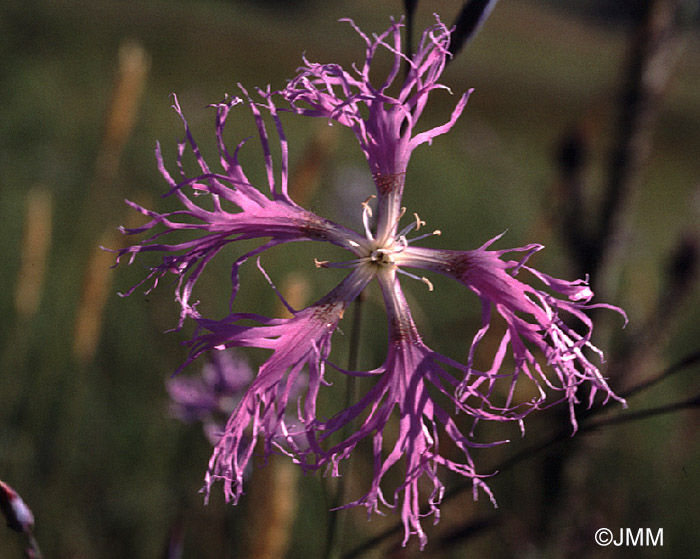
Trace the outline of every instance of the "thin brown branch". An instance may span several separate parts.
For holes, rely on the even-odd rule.
[[[349,473],[339,479],[331,508],[325,557],[332,559],[339,557],[344,534],[344,528],[347,517],[347,510],[339,508],[344,504],[349,482]],[[354,302],[354,309],[348,361],[348,370],[355,370],[358,364],[362,325],[362,320],[365,295],[363,291]],[[357,393],[358,389],[356,377],[349,375],[347,381],[345,399],[345,409],[349,408],[358,398]],[[343,440],[350,436],[350,424],[346,424],[343,429]],[[352,455],[348,458],[347,471],[349,472],[352,465]]]
[[[668,88],[669,80],[681,51],[676,31],[676,18],[679,0],[650,0],[646,5],[632,48],[618,105],[620,109],[617,127],[617,135],[610,158],[605,196],[599,208],[599,228],[593,242],[592,251],[587,256],[584,266],[597,286],[602,286],[605,293],[611,293],[617,281],[619,256],[624,249],[630,233],[630,220],[635,197],[641,181],[642,170],[650,155],[654,128],[659,114],[662,100]]]
[[[666,267],[665,280],[659,290],[660,294],[653,311],[649,316],[628,334],[615,354],[609,365],[608,376],[615,379],[620,393],[627,396],[630,384],[640,378],[646,379],[660,361],[663,351],[673,337],[683,318],[691,297],[697,289],[700,269],[698,240],[688,232],[681,237],[671,254]],[[624,372],[634,372],[635,379],[631,378]]]
[[[662,381],[667,379],[681,371],[685,368],[700,362],[700,349],[682,358],[682,359],[648,379],[632,387],[620,394],[623,398],[629,398],[656,385]]]
[[[592,421],[584,425],[580,432],[592,432],[604,427],[626,423],[675,412],[696,407],[700,407],[700,393],[688,399],[664,405],[633,412],[624,412],[612,417],[604,418],[597,421]]]

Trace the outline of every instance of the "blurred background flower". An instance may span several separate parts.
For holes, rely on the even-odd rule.
[[[205,434],[213,446],[220,438],[226,421],[237,405],[246,389],[254,377],[253,371],[245,360],[229,351],[212,351],[211,362],[205,364],[198,376],[177,375],[167,381],[166,385],[170,398],[170,414],[186,423],[201,422]]]

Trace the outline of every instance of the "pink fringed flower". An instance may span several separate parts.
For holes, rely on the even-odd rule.
[[[399,218],[406,170],[412,151],[423,143],[431,143],[433,139],[451,129],[466,105],[469,93],[462,94],[448,122],[435,128],[417,133],[415,127],[432,91],[439,89],[450,90],[438,81],[449,56],[450,31],[438,19],[436,24],[424,32],[417,52],[411,59],[402,55],[401,24],[394,22],[387,31],[371,39],[348,20],[366,44],[366,57],[361,69],[345,70],[337,64],[321,64],[311,63],[304,59],[305,65],[281,93],[291,105],[294,112],[301,115],[328,118],[352,129],[367,160],[377,188],[377,232],[384,243],[395,236]],[[389,73],[379,87],[372,84],[370,77],[371,64],[380,49],[386,49],[395,58]],[[388,94],[388,90],[394,85],[400,88],[395,98]],[[405,80],[401,76],[402,63],[409,65]]]
[[[530,256],[545,247],[535,244],[515,249],[494,251],[487,248],[502,236],[498,235],[478,249],[470,251],[452,251],[413,247],[407,247],[397,260],[401,265],[439,272],[460,282],[479,296],[482,304],[482,327],[473,338],[467,361],[468,372],[473,372],[474,354],[479,343],[490,329],[493,308],[506,321],[506,329],[489,369],[489,393],[503,366],[509,345],[514,361],[514,367],[505,408],[511,407],[515,387],[521,375],[533,382],[540,396],[534,403],[536,407],[548,406],[563,400],[568,401],[572,426],[576,429],[574,406],[578,401],[576,394],[580,384],[587,383],[590,389],[588,406],[592,405],[598,390],[605,393],[605,403],[611,397],[626,405],[624,400],[614,394],[597,368],[585,354],[584,350],[590,350],[602,359],[602,351],[591,343],[593,324],[586,312],[595,308],[607,308],[625,314],[616,307],[605,304],[588,304],[593,294],[585,280],[567,281],[553,278],[525,265]],[[515,277],[521,269],[528,272],[561,298],[525,283]],[[545,358],[545,362],[555,373],[555,378],[548,377],[530,348],[537,349]],[[524,252],[525,256],[519,260],[503,260],[502,256],[513,252]],[[549,401],[544,387],[563,393],[563,397]],[[578,323],[574,329],[565,319],[574,318]]]
[[[427,500],[430,513],[439,519],[439,504],[444,493],[444,486],[438,475],[439,465],[473,480],[475,498],[479,488],[485,491],[495,504],[492,494],[476,471],[469,453],[469,448],[495,445],[500,443],[479,444],[462,433],[447,408],[434,399],[438,394],[450,408],[475,419],[504,420],[509,418],[499,410],[490,410],[488,399],[469,384],[467,367],[433,351],[424,344],[417,330],[394,270],[388,267],[377,275],[387,308],[389,335],[388,354],[382,367],[366,372],[344,372],[355,375],[376,377],[376,383],[360,400],[328,421],[317,423],[314,438],[307,452],[316,455],[312,462],[317,467],[330,462],[334,474],[338,475],[340,461],[348,457],[357,444],[368,435],[372,436],[374,476],[370,489],[363,497],[345,506],[363,505],[371,512],[380,512],[383,505],[394,509],[399,501],[405,532],[404,544],[412,534],[418,535],[422,546],[428,541],[419,521],[421,514],[421,495],[418,484],[426,479],[432,487]],[[382,483],[387,472],[403,460],[404,482],[394,490],[393,502],[385,498]],[[464,460],[459,462],[440,454],[440,438],[443,432],[464,455]],[[340,433],[360,417],[364,418],[351,435],[326,449],[322,448],[324,441],[335,434]],[[399,431],[396,441],[385,443],[385,428],[396,415]],[[466,383],[460,397],[455,397],[455,390],[461,383]],[[510,419],[518,419],[518,413],[510,413]],[[482,378],[477,373],[472,379]],[[386,444],[391,449],[386,455]]]
[[[188,317],[198,323],[185,366],[206,351],[249,347],[269,350],[269,355],[247,387],[215,447],[206,478],[207,492],[215,480],[223,481],[226,498],[236,503],[243,491],[244,472],[260,439],[264,454],[282,451],[307,470],[328,467],[333,475],[340,475],[340,465],[363,439],[371,438],[374,475],[366,494],[347,506],[363,505],[371,512],[400,507],[406,542],[413,533],[424,546],[426,538],[420,522],[422,502],[437,521],[444,488],[440,468],[461,474],[494,500],[472,460],[469,449],[503,442],[478,443],[464,425],[481,421],[517,422],[521,427],[528,412],[566,400],[574,426],[578,389],[586,384],[592,402],[598,392],[618,400],[589,356],[603,356],[591,341],[593,325],[587,313],[596,306],[622,311],[609,305],[589,303],[593,295],[585,280],[560,281],[525,265],[540,244],[507,250],[489,250],[499,236],[474,251],[452,251],[417,247],[416,242],[440,232],[410,236],[424,225],[418,216],[401,227],[405,209],[401,207],[407,166],[413,149],[450,130],[466,105],[468,94],[461,95],[447,124],[419,132],[416,124],[432,91],[447,88],[438,81],[449,54],[450,32],[440,21],[424,32],[417,53],[409,59],[402,54],[401,24],[394,21],[387,31],[371,38],[356,29],[367,46],[363,66],[348,71],[336,64],[315,64],[307,61],[283,91],[259,90],[260,101],[255,103],[246,91],[215,106],[220,170],[209,168],[185,122],[186,138],[179,146],[176,179],[167,171],[158,148],[158,166],[183,209],[161,214],[130,204],[151,221],[126,233],[151,232],[150,238],[119,252],[131,261],[140,252],[161,252],[162,260],[145,279],[153,287],[168,273],[177,276],[176,297],[182,308],[180,326]],[[336,288],[303,310],[289,308],[292,318],[271,318],[249,313],[232,313],[220,320],[202,317],[191,299],[192,291],[205,266],[224,246],[258,238],[258,247],[244,249],[232,264],[232,302],[238,291],[238,271],[243,264],[274,246],[295,241],[328,242],[350,252],[347,262],[316,262],[316,267],[348,269],[350,273]],[[362,205],[363,231],[355,232],[297,206],[287,193],[287,144],[277,113],[280,98],[290,113],[327,119],[352,129],[368,162],[377,193]],[[325,379],[332,337],[348,305],[375,279],[387,305],[388,352],[382,367],[368,371],[348,371],[333,367],[342,374],[374,378],[374,385],[352,405],[329,418],[317,415],[317,400],[330,383]],[[401,288],[400,276],[421,280],[432,290],[431,281],[405,268],[443,274],[470,288],[482,301],[482,326],[471,337],[471,348],[464,364],[432,351],[420,336]],[[222,139],[227,116],[235,105],[247,105],[256,122],[264,156],[266,193],[249,182],[238,159],[241,142],[231,154]],[[492,327],[493,310],[506,322],[489,366],[477,368],[475,351]],[[394,58],[387,77],[377,86],[370,67],[380,49]],[[275,169],[263,112],[275,123],[282,163]],[[518,402],[514,391],[524,382],[534,387],[534,399]],[[190,150],[200,169],[194,177],[187,174],[181,159]],[[388,471],[403,471],[403,481],[391,489],[394,498],[387,498]],[[165,239],[188,233],[190,239],[167,243]],[[507,253],[524,253],[520,259],[507,259]],[[505,395],[494,388],[506,382]],[[394,437],[389,422],[399,427]],[[400,78],[403,63],[409,70]],[[525,282],[533,278],[540,288]],[[174,109],[183,117],[176,99]]]
[[[144,280],[129,290],[125,295],[130,295],[139,286],[150,281],[153,289],[164,275],[172,273],[178,276],[176,299],[182,306],[180,326],[187,317],[195,318],[199,316],[190,300],[192,289],[208,262],[225,246],[233,242],[249,239],[269,238],[266,244],[243,255],[233,264],[232,275],[234,287],[231,299],[236,296],[238,285],[238,269],[246,260],[273,246],[293,241],[312,240],[327,241],[352,250],[362,237],[353,232],[319,217],[295,204],[287,194],[288,167],[287,143],[273,103],[269,98],[265,105],[273,117],[279,137],[282,154],[281,168],[279,178],[275,178],[267,131],[258,106],[249,98],[245,89],[241,88],[256,121],[263,150],[269,193],[268,197],[249,182],[238,159],[238,153],[245,142],[241,142],[231,154],[223,140],[226,119],[231,108],[244,102],[240,97],[232,97],[212,106],[217,109],[216,124],[216,135],[220,158],[221,172],[212,172],[196,144],[175,97],[173,106],[185,126],[186,138],[178,147],[177,167],[179,172],[179,180],[174,179],[167,170],[158,145],[156,152],[159,170],[170,186],[169,195],[177,196],[184,209],[162,214],[144,208],[130,201],[129,205],[151,219],[144,226],[132,229],[122,229],[125,233],[136,234],[154,230],[161,226],[165,228],[141,243],[119,251],[119,258],[128,254],[130,264],[137,253],[154,251],[164,253],[162,264],[152,269]],[[182,159],[189,147],[202,173],[192,178],[186,174]],[[188,231],[198,233],[193,240],[169,244],[160,242],[160,238],[181,231]],[[205,195],[211,203],[208,209],[194,202],[194,197]]]

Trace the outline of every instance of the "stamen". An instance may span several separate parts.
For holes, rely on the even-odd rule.
[[[369,240],[373,240],[373,238],[369,222],[369,219],[372,215],[372,211],[369,205],[370,200],[377,197],[375,195],[371,195],[362,203],[363,211],[362,220],[363,218],[363,224],[365,231],[366,238]]]
[[[376,198],[376,195],[371,195],[363,202],[362,203],[363,211],[367,212],[370,218],[372,215],[372,211],[370,205],[369,207],[369,203],[372,199]]]
[[[437,229],[431,233],[427,233],[418,236],[408,240],[409,243],[412,243],[416,241],[419,241],[428,237],[432,237],[434,235],[438,235],[438,236],[442,235],[442,231],[438,229]]]
[[[413,279],[420,281],[428,286],[428,289],[431,293],[434,289],[432,282],[428,278],[424,277],[419,277],[398,267],[395,270],[399,273],[407,276]]]
[[[406,238],[406,235],[412,231],[416,226],[416,222],[413,222],[407,226],[400,231],[397,235],[397,238]]]
[[[426,222],[420,219],[419,215],[416,213],[414,213],[415,220],[404,228],[398,233],[397,238],[404,237],[410,232],[414,229],[418,231],[421,227],[426,225]],[[418,238],[421,239],[426,237],[424,236]],[[400,215],[403,216],[404,212]],[[403,207],[402,210],[406,210]],[[413,239],[410,241],[411,243]]]
[[[418,214],[414,212],[414,214],[413,214],[416,220],[416,231],[418,231],[419,230],[421,226],[425,226],[426,224],[426,222],[420,219]]]
[[[409,243],[405,235],[402,235],[397,238],[397,243],[395,248],[394,249],[395,252],[398,253],[402,252],[408,245]]]
[[[314,258],[314,263],[317,268],[353,268],[367,261],[367,257],[363,257],[365,258],[353,259],[355,260],[336,262],[326,261],[322,261]]]

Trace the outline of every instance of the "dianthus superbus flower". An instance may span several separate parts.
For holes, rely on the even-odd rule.
[[[219,164],[215,170],[204,159],[175,99],[174,108],[185,124],[186,138],[179,146],[176,178],[168,172],[159,148],[157,158],[160,170],[183,208],[163,214],[130,204],[150,219],[146,225],[127,233],[151,233],[151,237],[119,252],[132,260],[140,252],[162,253],[162,259],[143,281],[153,288],[167,273],[177,276],[176,297],[181,306],[180,326],[189,318],[197,323],[186,365],[207,351],[251,347],[270,351],[230,417],[214,450],[206,477],[207,493],[215,481],[222,481],[227,499],[237,502],[243,491],[244,473],[260,441],[264,454],[284,452],[305,469],[328,468],[334,476],[361,440],[371,439],[374,477],[365,494],[346,506],[363,505],[371,512],[398,506],[405,528],[405,540],[417,534],[422,547],[426,540],[420,521],[422,504],[437,521],[444,487],[439,470],[450,470],[472,480],[475,489],[492,497],[470,454],[470,448],[504,443],[477,441],[465,424],[486,421],[522,422],[528,413],[560,401],[568,402],[575,428],[574,408],[582,384],[587,386],[590,407],[598,391],[619,401],[592,360],[603,355],[593,344],[590,308],[605,307],[625,314],[614,306],[589,303],[593,295],[585,280],[558,280],[527,265],[528,258],[543,247],[535,244],[508,250],[491,250],[499,235],[476,250],[459,251],[419,247],[417,243],[440,232],[417,233],[426,224],[416,215],[407,220],[401,204],[412,150],[449,131],[465,108],[469,93],[460,96],[446,124],[424,131],[417,123],[432,92],[448,89],[438,81],[449,55],[450,31],[438,20],[424,32],[417,52],[410,59],[402,54],[401,22],[393,22],[386,32],[370,38],[355,28],[366,45],[364,64],[348,70],[336,65],[307,62],[282,91],[257,90],[257,102],[241,87],[242,94],[215,105]],[[239,268],[273,246],[300,241],[331,243],[350,252],[343,262],[316,261],[316,267],[347,269],[349,273],[339,285],[305,309],[290,309],[291,318],[271,318],[252,313],[231,313],[221,320],[201,316],[191,291],[210,260],[225,246],[253,238],[261,241],[254,249],[248,244],[232,264],[231,301],[237,297]],[[287,194],[288,148],[278,114],[279,110],[324,119],[352,129],[366,158],[377,192],[362,205],[363,230],[358,233],[298,206]],[[388,350],[384,364],[370,371],[348,371],[333,365],[340,374],[374,378],[373,385],[358,401],[331,417],[318,416],[316,403],[323,391],[332,390],[326,378],[333,335],[347,308],[370,283],[377,281],[383,295],[387,314]],[[418,331],[402,290],[401,277],[420,280],[432,291],[432,283],[423,273],[441,273],[466,287],[482,301],[482,323],[478,331],[464,334],[471,342],[466,362],[459,362],[430,349]],[[223,139],[228,113],[237,105],[246,106],[253,115],[264,154],[265,189],[250,183],[238,158],[243,142],[230,151]],[[506,325],[486,368],[477,366],[474,352],[491,329],[494,311]],[[385,80],[374,82],[373,60],[382,49],[394,59]],[[275,167],[266,122],[273,122],[280,153],[279,169]],[[200,171],[190,177],[181,161],[187,151],[193,153]],[[515,389],[524,383],[531,386],[532,399],[518,400]],[[391,488],[387,471],[403,470],[403,482]],[[445,454],[445,446],[456,449],[461,458]],[[190,240],[167,241],[185,232]],[[396,436],[386,426],[398,421]]]
[[[531,255],[545,247],[535,244],[508,250],[488,250],[489,246],[499,239],[499,235],[478,249],[469,251],[455,251],[410,247],[402,253],[400,261],[405,266],[412,266],[441,273],[462,283],[478,295],[482,303],[482,327],[473,338],[467,361],[468,369],[472,371],[475,348],[490,328],[493,309],[506,321],[506,329],[489,370],[493,379],[502,367],[506,352],[506,347],[510,345],[515,364],[511,387],[506,406],[510,405],[513,392],[519,375],[524,375],[534,383],[541,395],[538,406],[547,405],[544,385],[562,393],[560,400],[568,400],[572,425],[576,428],[574,404],[578,403],[576,396],[579,386],[585,382],[590,386],[589,407],[599,390],[605,394],[605,401],[611,397],[625,404],[623,400],[612,392],[598,369],[585,354],[586,349],[602,357],[602,353],[591,341],[593,324],[586,312],[594,308],[606,308],[619,311],[616,307],[605,304],[590,304],[593,293],[585,280],[567,281],[553,278],[524,264]],[[522,270],[532,275],[554,294],[520,281],[516,276]],[[549,368],[555,372],[555,379],[549,379],[531,348],[539,350]],[[513,252],[524,252],[525,256],[519,260],[504,260],[502,256]],[[578,328],[573,328],[566,319],[575,319]]]

